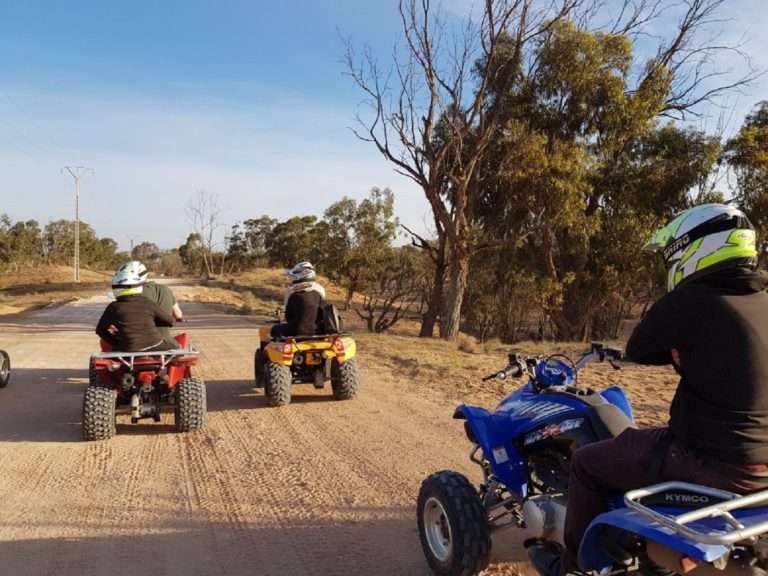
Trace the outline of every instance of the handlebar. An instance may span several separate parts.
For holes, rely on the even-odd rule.
[[[620,367],[616,362],[623,359],[623,354],[622,349],[606,347],[602,343],[593,342],[591,345],[590,351],[585,354],[576,362],[575,367],[577,371],[579,370],[587,363],[594,360],[603,361],[607,359],[613,368],[618,370]]]
[[[521,353],[509,353],[509,365],[504,369],[489,375],[482,378],[482,382],[494,379],[504,379],[512,377],[520,377],[527,372],[533,379],[536,366],[542,358],[525,358]],[[618,370],[621,367],[616,363],[623,359],[622,349],[607,347],[600,343],[592,342],[589,351],[582,355],[580,359],[572,365],[576,373],[586,364],[591,361],[604,361],[607,359],[613,368]]]

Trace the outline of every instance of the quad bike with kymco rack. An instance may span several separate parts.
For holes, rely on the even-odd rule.
[[[625,392],[616,385],[599,391],[576,384],[577,372],[590,361],[620,360],[622,351],[595,343],[576,363],[561,354],[543,358],[509,354],[509,365],[484,380],[527,376],[527,382],[503,398],[494,411],[464,404],[457,407],[453,417],[464,420],[466,435],[472,445],[470,460],[479,466],[483,479],[477,488],[462,474],[447,469],[434,473],[423,481],[417,501],[418,526],[423,551],[433,571],[440,576],[469,576],[479,574],[489,565],[492,531],[513,527],[526,532],[525,546],[545,546],[555,553],[562,551],[571,455],[578,447],[616,436],[635,423]],[[768,566],[768,490],[744,496],[685,482],[666,482],[612,496],[610,510],[596,517],[585,532],[578,553],[579,569],[593,576],[675,576],[765,576]]]
[[[187,334],[180,334],[175,338],[179,344],[178,349],[146,352],[129,352],[113,351],[107,342],[101,341],[102,352],[91,355],[89,367],[89,383],[83,399],[83,439],[88,440],[104,440],[113,437],[116,432],[116,415],[119,409],[128,412],[134,425],[142,419],[150,418],[158,423],[163,408],[173,406],[175,414],[175,426],[177,431],[186,432],[203,428],[206,416],[206,391],[204,381],[192,376],[191,367],[198,363],[199,352],[187,344]]]
[[[10,379],[10,374],[11,368],[10,359],[8,353],[3,350],[0,350],[0,388],[6,387]]]
[[[339,331],[338,314],[332,306],[326,304],[323,316],[327,318],[321,325],[320,334],[289,336],[274,338],[270,337],[271,325],[259,326],[260,347],[255,351],[254,362],[255,388],[264,388],[267,406],[277,407],[289,404],[291,399],[291,388],[293,384],[311,384],[318,389],[324,388],[326,382],[330,382],[335,400],[349,400],[359,395],[360,375],[356,355],[356,343],[349,333]],[[331,317],[337,318],[334,322],[329,321]],[[279,322],[280,309],[276,313]]]

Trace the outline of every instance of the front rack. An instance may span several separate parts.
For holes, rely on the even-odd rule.
[[[703,544],[718,545],[728,545],[739,541],[752,540],[758,535],[768,532],[768,511],[751,515],[742,514],[738,520],[731,512],[752,508],[768,502],[768,490],[746,495],[741,495],[731,492],[684,482],[672,481],[630,491],[625,494],[624,500],[627,507],[692,540]],[[678,515],[663,514],[638,502],[640,498],[671,490],[684,491],[716,498],[723,501]],[[689,525],[697,520],[717,518],[725,521],[712,530],[706,531]]]

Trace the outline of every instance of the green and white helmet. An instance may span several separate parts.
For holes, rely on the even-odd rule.
[[[141,294],[143,290],[143,286],[146,282],[148,274],[146,267],[140,261],[129,261],[119,268],[113,278],[112,283],[112,289],[115,297],[126,296],[133,294]]]
[[[747,267],[754,268],[757,262],[756,237],[754,227],[744,213],[735,207],[723,204],[704,204],[682,212],[664,227],[655,232],[649,241],[643,246],[643,250],[661,253],[668,271],[667,282],[667,290],[671,291],[683,281],[702,276],[729,266]]]

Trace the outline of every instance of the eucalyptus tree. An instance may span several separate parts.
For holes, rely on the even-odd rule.
[[[747,116],[737,135],[726,143],[724,158],[733,170],[736,179],[733,192],[740,205],[749,215],[758,230],[758,239],[761,244],[759,255],[762,264],[765,265],[766,253],[768,246],[768,101],[760,101]]]
[[[582,239],[594,237],[600,228],[599,213],[606,204],[604,187],[620,166],[625,166],[637,141],[653,130],[659,117],[695,115],[722,92],[751,81],[751,71],[735,79],[721,76],[714,57],[731,48],[710,33],[723,0],[684,0],[678,3],[650,0],[616,2],[612,14],[601,0],[485,0],[477,16],[456,21],[426,0],[401,0],[399,7],[403,32],[392,66],[382,68],[369,48],[358,58],[350,42],[346,43],[346,71],[365,95],[368,111],[358,113],[356,135],[373,144],[398,172],[418,183],[430,204],[447,272],[441,312],[440,335],[449,340],[458,336],[461,307],[467,285],[471,258],[480,250],[517,243],[535,235],[539,238],[541,263],[554,290],[550,306],[555,311],[573,272],[557,270],[558,245],[572,228],[583,230]],[[481,225],[479,208],[500,202],[488,196],[500,193],[499,182],[505,177],[517,183],[506,203],[518,207],[519,234],[505,228],[505,237],[493,237],[493,231]],[[584,331],[564,316],[558,321],[561,332],[567,335]],[[660,37],[655,29],[661,21],[670,34]],[[508,167],[525,162],[517,175]],[[637,220],[647,228],[653,218]],[[632,50],[642,43],[643,53]]]

